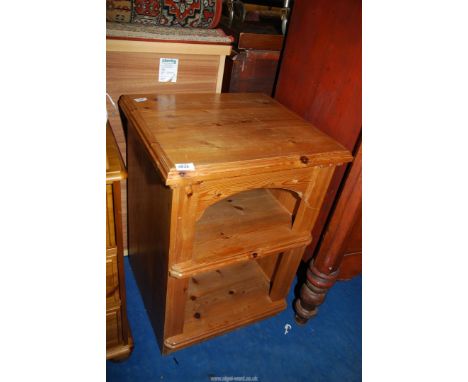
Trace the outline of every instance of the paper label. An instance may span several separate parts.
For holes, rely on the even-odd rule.
[[[180,171],[195,171],[195,167],[193,163],[182,163],[180,164],[175,164],[177,170]]]
[[[145,97],[141,97],[143,98],[135,98],[134,101],[137,102],[143,102],[147,100],[147,98]]]
[[[177,80],[178,64],[179,59],[171,58],[160,58],[159,71],[159,82],[176,82]]]

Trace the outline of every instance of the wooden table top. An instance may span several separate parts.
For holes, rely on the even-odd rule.
[[[113,133],[109,124],[107,122],[106,131],[106,183],[110,183],[114,181],[121,180],[127,177],[127,173],[119,150]]]
[[[273,99],[263,94],[251,93],[224,93],[220,94],[185,94],[159,95],[143,94],[122,96],[119,101],[120,106],[144,143],[152,159],[165,179],[167,185],[174,185],[203,180],[322,165],[335,165],[352,161],[352,156],[344,147],[292,112]],[[195,171],[187,171],[176,168],[176,164],[186,164],[193,163]]]

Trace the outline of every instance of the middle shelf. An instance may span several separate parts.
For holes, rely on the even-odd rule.
[[[238,193],[209,206],[196,224],[192,260],[173,265],[170,270],[171,276],[178,278],[190,277],[200,273],[216,269],[220,267],[265,256],[309,244],[311,237],[309,232],[294,232],[292,228],[294,217],[294,208],[290,211],[281,203],[279,198],[270,189],[256,189]],[[277,195],[283,193],[292,194],[286,190],[275,189]]]

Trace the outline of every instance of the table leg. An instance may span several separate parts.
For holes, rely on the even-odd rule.
[[[334,284],[338,275],[338,270],[328,274],[319,271],[315,266],[313,260],[310,261],[307,273],[307,278],[300,291],[300,297],[295,302],[295,306],[296,314],[295,318],[297,323],[302,324],[306,324],[308,320],[316,315],[318,311],[318,306],[323,303],[327,292]]]

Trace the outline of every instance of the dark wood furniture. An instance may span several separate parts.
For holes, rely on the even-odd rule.
[[[362,147],[359,143],[355,158],[346,175],[330,220],[326,227],[326,231],[321,242],[316,257],[309,263],[306,281],[301,288],[300,298],[295,301],[296,322],[303,324],[317,314],[317,307],[324,301],[326,293],[338,278],[343,279],[349,278],[361,271],[361,224],[362,216],[361,212],[362,200]]]
[[[107,124],[106,131],[106,339],[107,351],[106,358],[116,360],[127,357],[132,350],[133,342],[128,324],[126,310],[126,304],[125,281],[123,263],[122,218],[121,209],[121,190],[120,186],[121,180],[126,179],[126,172],[116,141],[109,124]]]
[[[346,148],[351,151],[356,148],[361,132],[361,0],[338,0],[331,2],[327,0],[296,0],[293,7],[275,94],[275,98],[342,144]],[[333,206],[337,204],[336,197],[341,185],[346,168],[341,166],[335,173],[324,201],[323,206],[312,231],[312,242],[305,251],[304,260],[307,261],[317,255],[318,246],[324,239],[327,223],[334,219],[330,215]],[[358,216],[345,230],[352,229],[347,239],[348,251],[360,252],[361,220]],[[357,263],[348,258],[342,258],[340,274],[348,278],[359,271],[359,267],[352,269]],[[331,277],[338,263],[332,270],[324,270],[324,277]]]
[[[281,29],[281,18],[261,18],[245,20],[241,22],[235,22],[231,24],[224,16],[221,20],[221,26],[226,34],[233,36],[234,40],[233,49],[230,55],[226,59],[225,72],[223,80],[223,92],[261,92],[269,95],[273,94],[279,61],[284,39]],[[260,10],[268,8],[259,6]],[[247,15],[247,19],[250,13],[254,13],[249,11]]]
[[[293,7],[275,94],[276,99],[296,113],[316,126],[342,144],[348,150],[353,151],[359,139],[362,123],[361,50],[361,0],[296,0]],[[304,259],[307,260],[311,258],[318,243],[345,171],[345,166],[337,170],[327,193],[322,210],[312,232],[312,242],[306,251]]]
[[[331,214],[325,229],[325,233],[331,230],[336,230],[342,241],[339,253],[341,257],[339,265],[338,281],[348,280],[362,272],[362,186],[360,180],[358,184],[353,182],[353,177],[348,176],[350,171],[362,172],[362,142],[360,140],[354,154],[356,163],[352,164],[351,168],[348,168],[347,173],[341,185],[342,191],[336,199],[334,204],[347,203],[345,208],[350,210],[342,215],[338,214],[339,209],[335,207]],[[340,200],[345,196],[344,190],[352,188],[351,197],[347,202]],[[322,234],[322,242],[326,238]],[[320,250],[325,247],[321,246]],[[336,224],[337,228],[333,228]],[[359,203],[358,207],[355,206]]]
[[[305,248],[311,239],[310,233],[335,167],[352,160],[351,154],[340,145],[269,97],[251,93],[226,93],[222,94],[146,95],[122,96],[119,102],[127,129],[129,257],[140,290],[162,352],[166,354],[275,314],[286,308],[286,297]]]
[[[223,92],[260,92],[268,95],[272,95],[280,56],[280,50],[275,51],[269,50],[241,49],[232,51],[232,55],[226,58],[225,75],[223,82]]]

